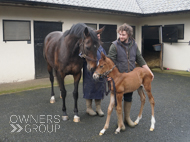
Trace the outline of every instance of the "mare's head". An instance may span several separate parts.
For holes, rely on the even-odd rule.
[[[88,70],[93,72],[96,68],[97,62],[97,49],[98,49],[100,45],[100,41],[97,36],[97,34],[101,34],[104,29],[104,27],[96,31],[95,31],[88,27],[87,26],[84,30],[84,36],[82,41],[81,42],[80,47],[80,51],[82,55],[86,60],[87,64],[87,68]]]
[[[112,70],[110,70],[114,64],[111,60],[112,59],[107,58],[104,54],[105,53],[101,52],[101,58],[98,63],[97,67],[93,75],[93,77],[95,80],[99,78],[101,75],[103,77],[108,75]]]

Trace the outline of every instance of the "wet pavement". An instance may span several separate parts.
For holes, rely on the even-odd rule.
[[[52,104],[49,103],[50,95],[50,88],[44,88],[33,90],[19,92],[10,94],[0,95],[0,142],[18,141],[25,142],[69,142],[77,141],[104,142],[153,142],[190,142],[190,78],[176,75],[159,73],[155,72],[155,78],[152,84],[152,91],[155,101],[155,117],[156,121],[154,132],[149,132],[151,116],[151,109],[147,96],[142,118],[138,124],[134,129],[126,126],[126,130],[121,132],[120,134],[114,134],[115,130],[117,127],[117,122],[116,111],[114,110],[111,116],[110,126],[103,136],[99,136],[99,132],[104,126],[106,119],[106,115],[103,117],[97,117],[99,116],[92,117],[86,114],[86,110],[85,101],[82,97],[82,83],[80,83],[79,90],[79,98],[78,102],[79,114],[81,121],[78,123],[73,122],[73,116],[74,102],[72,94],[73,90],[73,84],[66,85],[67,95],[66,102],[67,112],[69,117],[68,121],[61,121],[62,109],[62,101],[59,97],[60,94],[58,86],[55,87],[56,103]],[[140,98],[136,90],[133,95],[133,101],[131,113],[131,119],[135,120],[138,114],[140,107]],[[106,96],[102,101],[102,110],[106,114],[109,101],[109,96]],[[95,110],[95,105],[93,101],[93,107]]]

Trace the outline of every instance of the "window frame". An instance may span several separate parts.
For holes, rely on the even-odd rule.
[[[167,25],[164,25],[164,27],[177,27],[178,31],[178,40],[184,40],[184,24],[171,24]],[[182,35],[183,33],[182,37],[179,37],[179,30],[178,26],[179,26],[182,25]]]
[[[96,23],[85,23],[87,26],[93,28],[89,25],[93,25],[96,26],[96,29],[94,30],[97,30],[97,25]]]
[[[7,42],[8,41],[31,41],[31,21],[29,20],[3,20],[3,41]],[[5,39],[5,34],[6,36],[5,29],[5,22],[28,22],[29,26],[29,38],[27,39],[28,38],[24,39],[19,38],[21,39],[13,39],[15,40],[11,39]]]

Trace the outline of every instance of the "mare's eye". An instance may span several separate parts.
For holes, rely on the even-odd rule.
[[[85,48],[88,50],[90,50],[90,47],[88,46]]]

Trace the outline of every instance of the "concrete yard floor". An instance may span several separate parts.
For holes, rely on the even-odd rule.
[[[66,103],[67,113],[69,117],[69,121],[64,121],[61,119],[62,113],[62,101],[59,97],[60,92],[59,87],[55,87],[55,97],[56,101],[54,104],[50,104],[50,87],[44,86],[38,88],[34,88],[24,91],[19,91],[15,93],[5,93],[4,95],[0,95],[0,113],[1,111],[0,120],[0,142],[53,142],[110,142],[153,142],[190,142],[190,92],[190,78],[185,76],[156,72],[154,71],[155,78],[152,83],[152,92],[155,102],[155,118],[156,120],[155,129],[152,133],[149,130],[151,122],[151,109],[147,96],[142,117],[139,123],[135,128],[131,128],[126,125],[126,130],[116,135],[114,133],[117,127],[117,117],[115,109],[113,110],[109,128],[103,136],[99,136],[99,132],[103,127],[105,123],[107,110],[110,99],[109,95],[104,97],[101,104],[103,112],[106,114],[103,118],[98,116],[92,117],[86,114],[86,106],[84,98],[83,100],[82,82],[79,86],[79,93],[78,106],[80,119],[81,121],[77,123],[73,122],[74,112],[73,114],[74,102],[72,93],[73,91],[73,84],[67,84],[66,87],[67,92]],[[131,110],[131,120],[136,120],[140,107],[140,99],[136,90],[133,95],[133,102]],[[95,111],[95,105],[93,101],[93,108]],[[50,81],[45,79],[45,84]],[[22,82],[15,84],[23,85]]]

